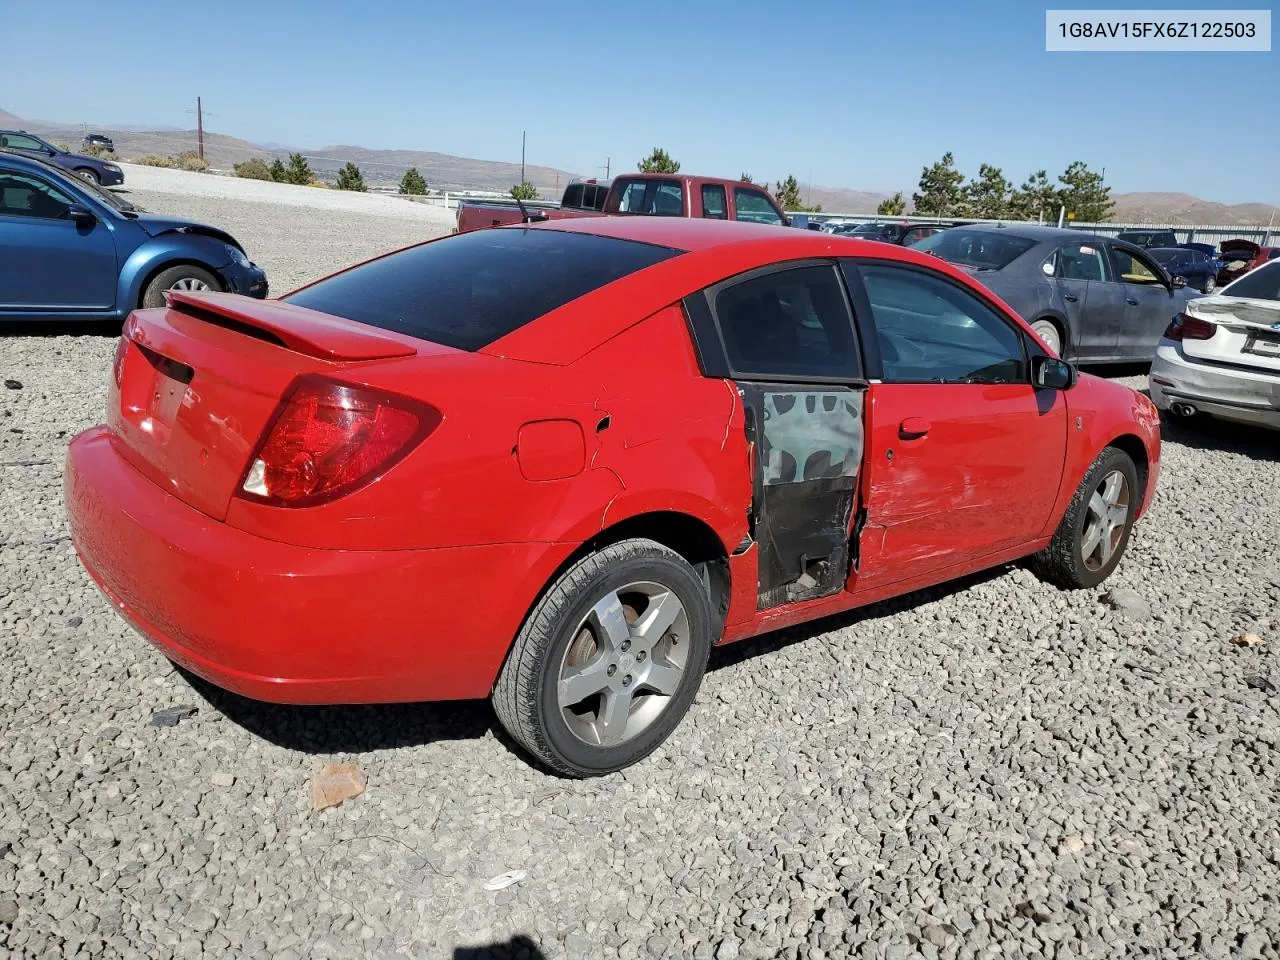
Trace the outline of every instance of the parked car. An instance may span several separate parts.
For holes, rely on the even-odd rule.
[[[183,292],[127,321],[107,384],[107,421],[72,440],[63,476],[72,541],[83,563],[119,611],[168,657],[217,685],[260,700],[299,703],[396,702],[491,697],[498,718],[524,748],[556,771],[575,776],[600,775],[637,762],[666,738],[693,702],[711,647],[820,617],[1028,556],[1051,583],[1091,588],[1113,572],[1155,491],[1160,462],[1159,413],[1137,390],[1083,374],[1047,352],[1024,322],[963,271],[907,248],[753,224],[657,217],[599,217],[449,235],[351,268],[273,301]]]
[[[114,152],[114,144],[112,138],[102,134],[92,133],[88,133],[82,139],[82,149],[87,150],[97,149]]]
[[[642,215],[734,220],[775,224],[789,224],[790,220],[767,189],[743,181],[674,174],[631,174],[614,178],[600,211],[568,207],[526,206],[523,211],[514,201],[462,201],[458,208],[455,233],[464,233],[471,230],[524,222],[527,214],[529,222],[609,215]]]
[[[1221,262],[1198,249],[1177,247],[1173,248],[1152,248],[1147,251],[1171,276],[1184,278],[1188,285],[1206,294],[1212,293],[1216,289],[1217,277],[1221,267]]]
[[[913,246],[922,240],[947,228],[948,224],[926,224],[888,222],[882,223],[841,224],[834,232],[840,235],[863,239],[868,239],[908,246]]]
[[[54,145],[33,134],[24,131],[0,130],[0,150],[47,161],[84,179],[99,185],[114,186],[124,184],[124,174],[118,165],[95,157],[72,153]]]
[[[1115,239],[1085,234],[1078,230],[1018,224],[1009,226],[979,224],[950,228],[920,242],[913,247],[949,261],[969,271],[1020,314],[1055,353],[1087,364],[1151,359],[1163,329],[1191,296],[1199,296],[1179,278],[1170,276],[1145,250]]]
[[[1268,262],[1280,258],[1280,247],[1262,247],[1254,241],[1242,238],[1224,240],[1220,246],[1222,265],[1217,278],[1217,286],[1224,286]]]
[[[1215,245],[1197,242],[1185,242],[1176,244],[1177,248],[1193,250],[1197,250],[1214,259],[1220,259],[1220,254],[1218,249]]]
[[[1244,275],[1220,290],[1217,295],[1194,300],[1173,320],[1157,348],[1149,378],[1149,393],[1159,409],[1183,418],[1199,415],[1280,429],[1280,258]]]
[[[116,194],[70,174],[53,164],[8,153],[0,153],[0,319],[105,319],[120,323],[133,308],[162,306],[166,290],[220,290],[261,298],[268,292],[264,270],[252,263],[238,242],[223,230],[194,222],[150,214]]]
[[[1119,232],[1114,239],[1147,249],[1176,247],[1179,243],[1175,231],[1171,230],[1140,230]]]

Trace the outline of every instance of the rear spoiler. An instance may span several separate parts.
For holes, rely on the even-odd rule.
[[[319,359],[333,361],[352,361],[382,359],[415,355],[417,351],[413,346],[359,323],[276,300],[259,300],[227,293],[168,290],[165,295],[169,308],[183,315],[192,317],[282,346],[289,350]]]

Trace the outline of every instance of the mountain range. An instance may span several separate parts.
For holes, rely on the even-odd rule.
[[[372,149],[338,144],[311,149],[291,147],[278,143],[256,143],[205,129],[205,157],[214,169],[230,170],[234,163],[253,158],[283,158],[294,149],[304,154],[313,170],[323,179],[333,179],[344,163],[355,162],[370,186],[396,185],[407,168],[416,166],[431,187],[452,191],[471,190],[504,191],[520,180],[521,164],[461,157],[430,151]],[[1280,224],[1280,208],[1262,203],[1223,204],[1182,193],[1132,192],[1113,194],[1116,209],[1112,219],[1117,222],[1265,226],[1273,219]],[[165,156],[196,149],[197,131],[127,124],[91,127],[92,131],[111,135],[120,156],[134,159],[150,154]],[[872,213],[889,192],[815,186],[800,190],[807,203],[819,203],[825,212]],[[85,129],[80,125],[21,118],[0,108],[0,127],[25,129],[76,148]],[[524,177],[547,197],[558,198],[565,184],[575,176],[574,172],[540,165],[526,165]],[[909,199],[911,189],[902,190]]]

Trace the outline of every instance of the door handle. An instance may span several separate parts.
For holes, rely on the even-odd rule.
[[[931,428],[931,424],[927,419],[919,417],[908,417],[901,422],[899,430],[900,438],[906,440],[917,439],[925,436]]]
[[[1064,295],[1064,299],[1070,302],[1078,302],[1078,296],[1070,294]]]
[[[1135,298],[1126,297],[1126,303],[1130,305],[1139,305],[1139,300]]]

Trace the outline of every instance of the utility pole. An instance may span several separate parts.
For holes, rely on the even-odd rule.
[[[525,156],[526,136],[526,132],[522,130],[522,144],[521,167],[521,182],[522,184],[526,182],[525,171]]]
[[[197,118],[198,140],[198,153],[201,160],[204,160],[204,145],[202,115],[202,101],[200,95],[197,98]]]
[[[611,162],[611,157],[606,157],[606,175],[605,179],[607,180],[610,178]]]

